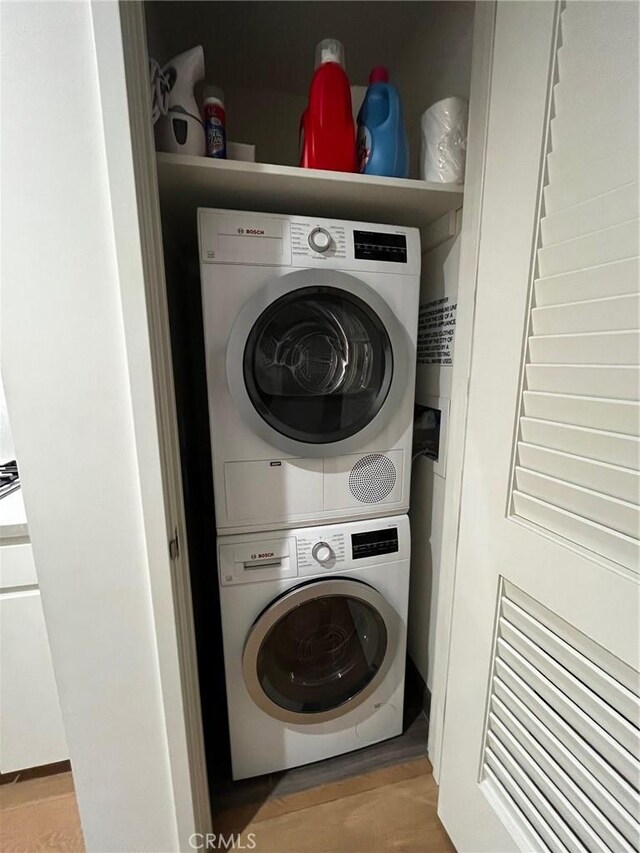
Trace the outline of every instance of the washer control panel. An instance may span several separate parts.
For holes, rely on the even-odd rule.
[[[351,534],[352,556],[354,560],[380,556],[386,554],[395,553],[399,551],[398,534],[398,529],[395,527],[389,527],[376,530]]]
[[[408,519],[406,515],[313,527],[300,528],[272,533],[239,534],[222,536],[218,538],[218,563],[221,586],[278,581],[283,579],[308,578],[349,572],[370,566],[387,564],[390,569],[410,557],[410,535]]]
[[[312,549],[312,555],[317,562],[321,564],[325,564],[335,559],[335,553],[329,544],[324,542],[317,542]]]
[[[328,534],[326,530],[314,535],[302,535],[297,537],[297,554],[298,568],[300,573],[308,574],[315,573],[322,569],[331,569],[344,563],[346,559],[346,546],[345,535],[340,532]],[[310,534],[315,532],[309,530]]]

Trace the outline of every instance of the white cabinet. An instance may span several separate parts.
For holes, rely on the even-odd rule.
[[[26,543],[2,546],[0,554],[0,772],[5,773],[64,760],[68,755],[40,595],[37,585],[31,546]]]

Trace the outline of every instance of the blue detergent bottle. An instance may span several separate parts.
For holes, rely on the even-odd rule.
[[[357,140],[359,171],[363,174],[407,178],[409,170],[409,157],[407,135],[404,127],[401,100],[398,90],[390,83],[388,70],[381,66],[373,69],[369,77],[369,85],[357,118],[358,126],[358,136]]]

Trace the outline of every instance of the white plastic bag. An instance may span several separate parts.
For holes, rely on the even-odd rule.
[[[421,119],[422,139],[422,148],[420,166],[420,179],[432,182],[462,184],[464,180],[466,153],[468,113],[468,101],[460,97],[450,97],[436,103],[424,112]]]

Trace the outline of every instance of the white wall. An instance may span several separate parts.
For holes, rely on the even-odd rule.
[[[444,499],[445,479],[433,473],[433,464],[422,456],[413,463],[410,514],[412,552],[411,557],[411,573],[409,607],[408,648],[409,654],[429,690],[432,690],[435,631],[435,611],[437,600]]]
[[[261,88],[249,88],[228,84],[229,74],[224,75],[223,81],[218,79],[214,69],[206,65],[207,74],[206,79],[209,84],[222,85],[225,98],[227,140],[256,145],[256,158],[258,162],[286,165],[297,165],[299,161],[299,130],[300,118],[307,105],[306,95],[277,92]],[[149,55],[164,65],[171,57],[171,52],[167,47],[162,16],[163,10],[157,2],[146,2],[144,7],[147,39]],[[215,22],[218,13],[214,4],[213,11],[203,3],[198,15],[212,15],[209,35],[203,35],[201,28],[198,34],[182,45],[203,42],[205,48],[210,46],[212,40],[219,46],[215,38]],[[196,84],[195,93],[200,107],[203,94],[204,82]],[[183,12],[177,25],[182,24],[186,16]],[[172,14],[176,15],[177,10],[174,5]]]
[[[177,832],[150,591],[148,552],[144,532],[120,289],[116,264],[94,46],[89,3],[3,3],[2,16],[2,192],[2,370],[16,447],[20,457],[24,494],[87,848],[98,851],[161,851],[178,849]]]
[[[420,148],[420,118],[425,109],[440,99],[454,95],[469,98],[475,4],[471,2],[428,3],[428,12],[408,42],[394,79],[403,93],[405,117],[411,152],[411,176],[417,177]],[[421,458],[413,466],[411,502],[412,556],[408,650],[428,688],[432,690],[438,587],[441,569],[441,540],[444,511],[445,479],[433,471],[433,463]],[[421,304],[447,294],[456,297],[460,246],[458,236],[423,254],[422,265]],[[416,403],[425,402],[425,397],[440,397],[450,400],[452,367],[418,364],[416,379]]]
[[[410,515],[412,542],[410,602],[408,633],[408,647],[410,655],[430,691],[433,684],[433,666],[435,649],[436,613],[441,565],[442,530],[444,514],[445,478],[434,471],[434,462],[419,456],[413,464]],[[453,303],[457,298],[460,246],[460,237],[456,236],[423,254],[420,301],[421,305],[447,295]],[[447,407],[451,396],[451,366],[431,364],[418,364],[416,378],[416,404],[432,405],[428,398],[438,397]],[[455,340],[453,357],[455,360]]]
[[[416,29],[408,39],[392,80],[400,90],[403,100],[405,122],[410,144],[410,176],[417,178],[420,149],[420,119],[423,112],[436,101],[455,95],[469,98],[474,12],[475,3],[464,0],[453,2],[430,2],[425,4],[425,13]]]
[[[299,141],[299,128],[301,116],[307,106],[307,98],[304,96],[252,89],[226,87],[225,92],[225,105],[227,112],[227,138],[235,142],[256,144],[256,160],[259,162],[293,166],[298,165],[300,156]]]

